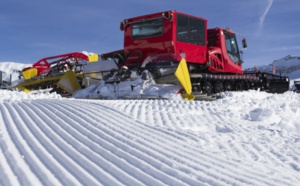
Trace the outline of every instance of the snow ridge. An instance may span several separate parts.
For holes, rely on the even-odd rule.
[[[300,113],[298,107],[300,100],[299,95],[290,92],[282,95],[270,94],[254,91],[239,93],[224,93],[223,98],[219,100],[211,102],[200,101],[188,102],[176,100],[84,100],[57,98],[43,99],[41,95],[29,95],[28,99],[20,100],[13,102],[4,100],[0,106],[1,113],[0,118],[0,185],[298,185],[300,181],[300,169],[299,165],[300,149],[300,128],[298,122],[300,118]],[[293,118],[289,117],[293,113]]]

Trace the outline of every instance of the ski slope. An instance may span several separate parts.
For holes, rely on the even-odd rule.
[[[254,91],[229,93],[224,93],[223,98],[215,101],[198,101],[188,102],[176,99],[172,100],[90,100],[63,98],[55,94],[30,94],[0,90],[0,186],[13,185],[126,185],[215,185],[292,185],[296,186],[300,184],[300,95],[290,92],[280,95]]]

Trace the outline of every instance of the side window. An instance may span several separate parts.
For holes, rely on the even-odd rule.
[[[213,46],[215,46],[215,37],[216,37],[214,32],[210,32],[212,33],[208,33],[208,47]]]
[[[231,36],[227,34],[225,35],[226,39],[226,47],[228,52],[237,53],[238,51],[236,42],[235,37]]]
[[[179,14],[177,14],[177,41],[183,42],[200,45],[204,46],[205,44],[205,24],[203,20],[198,19],[183,15]]]
[[[132,38],[135,39],[147,38],[157,36],[162,35],[163,29],[163,21],[160,17],[160,19],[149,20],[136,23],[135,22],[132,26]]]
[[[227,52],[231,60],[235,63],[239,62],[240,61],[240,57],[238,47],[236,40],[235,36],[227,33],[223,33],[225,34],[225,40]]]
[[[189,30],[188,21],[188,17],[186,16],[178,15],[177,18],[177,40],[180,41],[184,42],[187,41],[188,32]]]

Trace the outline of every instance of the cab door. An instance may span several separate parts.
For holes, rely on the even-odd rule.
[[[182,58],[180,57],[185,57],[188,62],[199,63],[201,64],[206,63],[207,47],[206,48],[207,21],[203,19],[177,13],[176,18],[176,45],[175,47],[177,60],[178,59]]]

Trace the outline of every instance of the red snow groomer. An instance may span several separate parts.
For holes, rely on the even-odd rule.
[[[261,72],[244,72],[242,69],[243,62],[235,33],[229,28],[216,28],[208,29],[207,26],[208,21],[203,18],[194,16],[176,11],[167,11],[126,19],[120,23],[120,28],[124,33],[124,49],[114,52],[103,54],[101,58],[113,58],[119,66],[126,66],[130,69],[149,70],[156,81],[161,84],[178,82],[174,75],[180,61],[184,58],[187,64],[187,69],[184,73],[188,80],[192,82],[188,91],[197,94],[213,94],[223,91],[256,89],[260,89],[272,92],[284,92],[288,90],[290,78]],[[245,38],[242,38],[241,43],[244,49],[247,47]]]
[[[192,94],[201,95],[212,95],[224,91],[241,91],[251,89],[258,89],[270,92],[281,93],[289,90],[289,78],[284,76],[255,71],[251,72],[246,72],[242,70],[242,66],[243,62],[237,39],[237,34],[229,28],[224,29],[219,27],[210,29],[207,28],[208,21],[203,18],[194,16],[176,11],[165,11],[162,12],[126,19],[120,23],[120,28],[124,33],[124,47],[123,49],[101,55],[101,63],[90,66],[85,73],[90,75],[86,78],[89,86],[91,80],[99,81],[103,79],[108,84],[112,83],[117,85],[121,82],[130,80],[131,71],[135,70],[137,75],[141,76],[143,80],[154,79],[155,84],[181,84],[185,91],[187,96]],[[58,86],[70,93],[79,88],[83,78],[81,74],[82,70],[79,62],[84,61],[88,61],[92,57],[82,53],[71,53],[45,58],[40,60],[31,67],[23,70],[22,73],[25,80],[14,87],[25,90],[25,91]],[[241,43],[243,48],[247,47],[246,38],[241,38]],[[109,71],[114,66],[120,69]],[[109,72],[104,74],[103,71]],[[193,95],[188,98],[192,99]],[[98,68],[94,70],[94,66]]]

